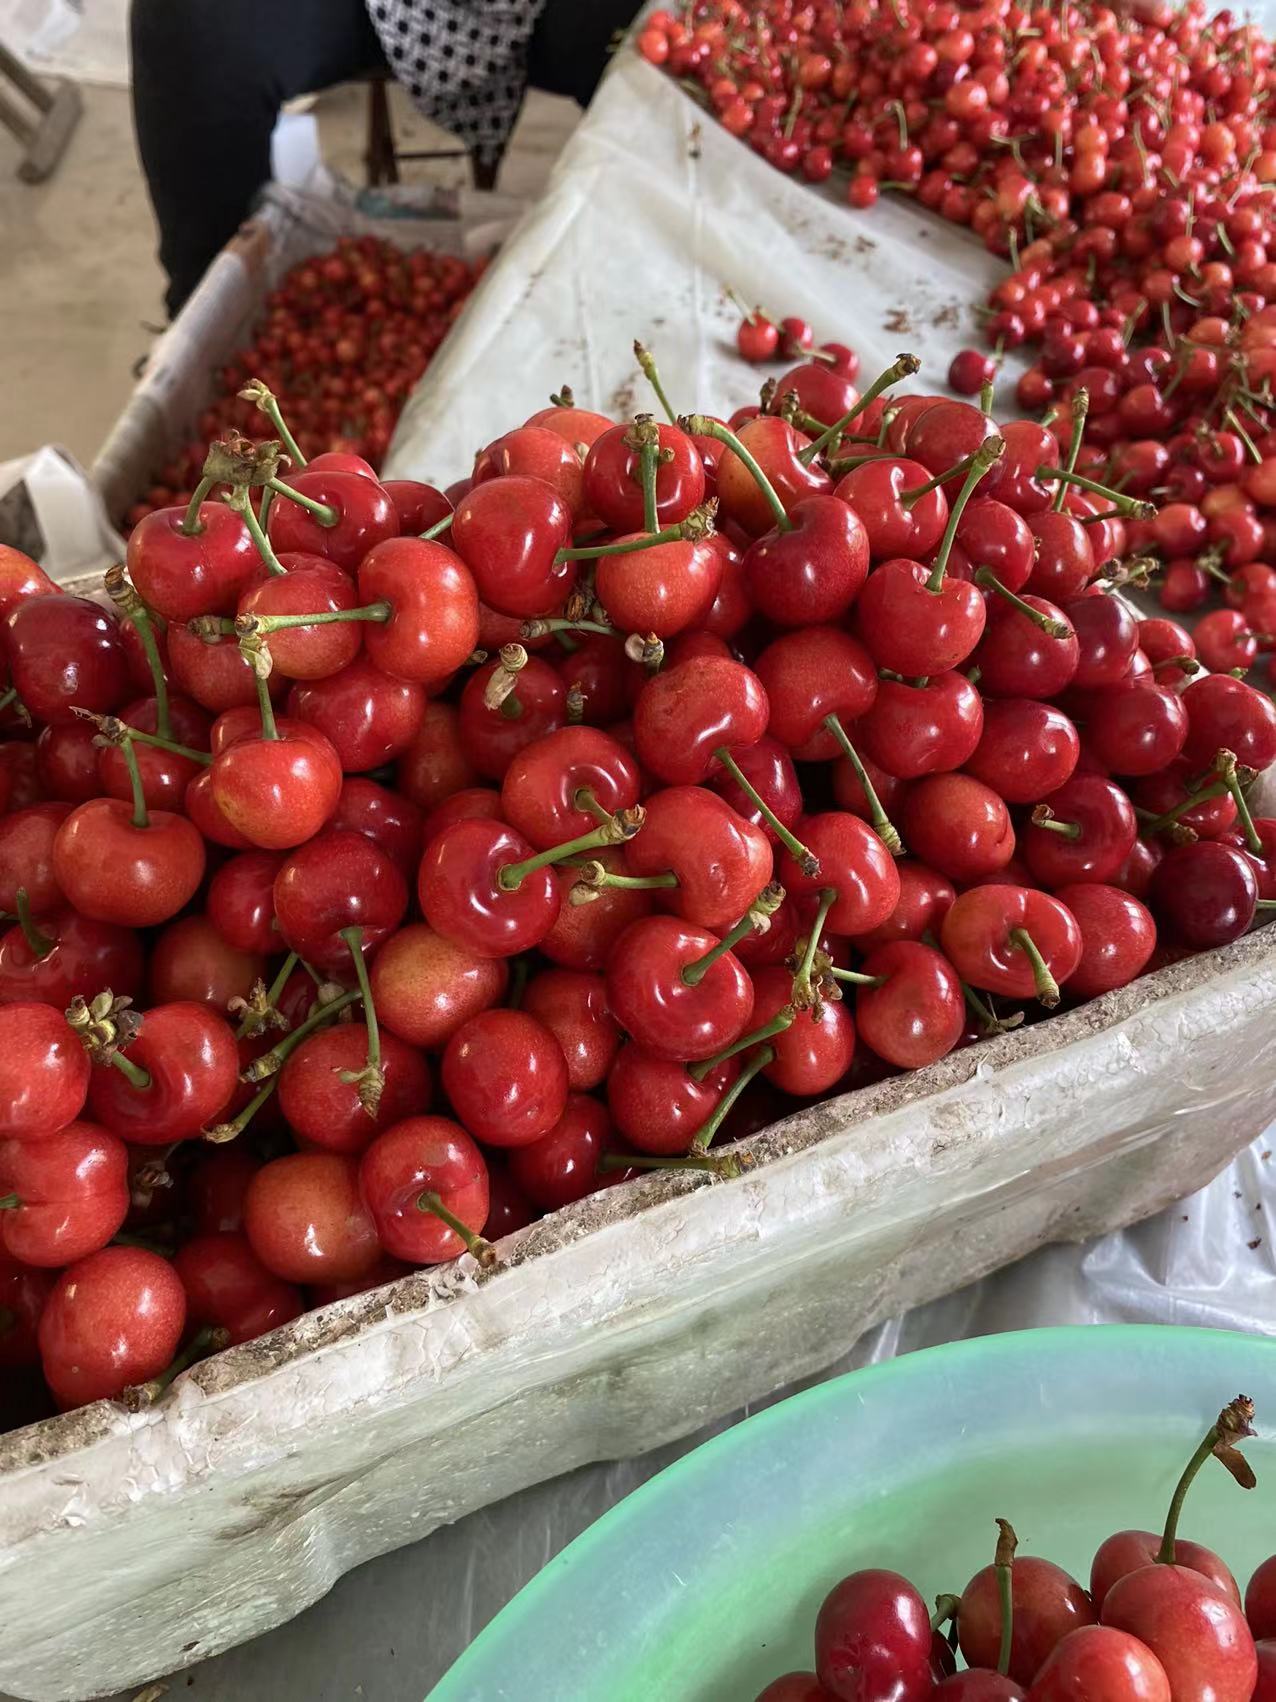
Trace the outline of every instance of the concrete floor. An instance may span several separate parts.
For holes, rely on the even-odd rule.
[[[135,149],[127,90],[85,85],[83,118],[57,171],[48,183],[27,187],[14,175],[20,151],[8,133],[0,128],[0,461],[29,452],[47,441],[63,445],[86,464],[91,461],[135,383],[134,370],[163,325],[162,275],[154,256],[156,233]],[[538,193],[579,112],[571,102],[533,92],[528,98],[502,172],[501,191],[531,199]],[[366,90],[346,86],[324,94],[315,101],[324,160],[334,169],[361,182]],[[397,140],[403,150],[448,146],[445,135],[419,116],[398,89],[391,90]],[[404,181],[464,182],[469,178],[464,161],[405,163]]]

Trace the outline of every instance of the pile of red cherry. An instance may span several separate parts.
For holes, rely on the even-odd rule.
[[[918,364],[904,355],[860,397],[837,357],[796,367],[777,412],[618,423],[561,399],[488,445],[450,491],[378,477],[350,453],[305,459],[264,385],[244,387],[280,436],[217,440],[191,501],[140,521],[102,603],[62,592],[17,551],[0,552],[0,715],[0,1001],[0,1362],[35,1361],[63,1407],[159,1379],[210,1341],[242,1341],[320,1303],[456,1255],[640,1169],[667,1166],[733,1176],[743,1161],[713,1145],[769,1123],[794,1104],[927,1063],[1060,1003],[1094,997],[1184,953],[1233,942],[1276,904],[1276,821],[1253,815],[1246,792],[1276,756],[1276,707],[1241,678],[1197,671],[1190,635],[1167,620],[1138,621],[1118,594],[1126,517],[1143,507],[1076,474],[1085,409],[1060,433],[896,387]]]
[[[382,238],[368,235],[341,238],[332,249],[294,265],[267,298],[251,343],[236,354],[216,376],[214,398],[198,420],[195,435],[161,468],[153,484],[123,517],[127,529],[155,509],[186,502],[199,479],[209,442],[228,429],[253,429],[254,409],[237,394],[250,376],[258,376],[276,392],[290,397],[290,424],[307,455],[345,450],[380,466],[403,405],[436,352],[487,263],[429,250],[405,251]]]

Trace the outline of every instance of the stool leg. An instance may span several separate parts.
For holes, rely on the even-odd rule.
[[[387,88],[385,82],[378,80],[369,83],[368,119],[366,161],[368,182],[371,187],[399,183],[398,164],[395,151]]]

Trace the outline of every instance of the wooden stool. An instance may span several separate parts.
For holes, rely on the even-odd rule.
[[[65,150],[82,113],[82,102],[78,88],[69,81],[59,80],[51,90],[31,73],[7,48],[0,44],[0,121],[25,147],[25,156],[17,169],[21,181],[33,184],[42,181],[52,173]],[[12,85],[38,115],[33,119],[5,92],[4,83]]]
[[[402,151],[396,149],[388,95],[388,84],[394,80],[388,71],[371,73],[368,80],[367,135],[365,154],[367,181],[370,187],[400,183],[399,163],[408,161],[469,158],[472,181],[477,188],[492,188],[495,170],[479,163],[469,151],[459,146],[430,150]]]

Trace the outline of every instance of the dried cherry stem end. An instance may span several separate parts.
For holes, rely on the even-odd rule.
[[[350,609],[286,615],[259,615],[247,613],[238,616],[234,623],[234,630],[240,637],[267,636],[276,630],[355,622],[388,622],[393,614],[393,606],[384,600],[372,604]]]
[[[694,1136],[688,1150],[688,1156],[698,1156],[705,1153],[734,1105],[757,1074],[768,1066],[775,1058],[774,1048],[763,1043],[743,1066],[736,1080]],[[758,1038],[779,1030],[768,1024],[768,1029],[760,1030],[750,1043],[755,1044]]]
[[[817,1010],[820,1004],[818,984],[820,977],[813,977],[820,941],[828,914],[837,897],[836,888],[823,888],[819,895],[818,906],[808,936],[797,945],[800,953],[791,988],[791,1005],[795,1011],[808,1009]]]
[[[17,1209],[23,1204],[22,1198],[17,1193],[8,1193],[0,1197],[0,1211],[6,1210]]]
[[[677,876],[671,871],[645,876],[632,876],[613,873],[597,860],[581,864],[578,879],[568,892],[568,902],[577,906],[597,900],[605,888],[637,890],[655,890],[676,888],[679,884]]]
[[[186,1347],[176,1356],[167,1369],[148,1382],[126,1388],[120,1398],[122,1404],[131,1412],[139,1411],[157,1402],[179,1375],[196,1363],[229,1345],[230,1335],[226,1328],[206,1326],[197,1332]]]
[[[1032,810],[1030,819],[1033,825],[1047,830],[1073,841],[1081,837],[1082,829],[1078,823],[1065,821],[1056,819],[1048,805],[1041,803]]]
[[[200,511],[215,482],[212,478],[205,475],[198,482],[187,506],[186,511],[180,526],[180,530],[184,536],[197,536],[203,533],[205,528],[200,516]]]
[[[132,624],[147,660],[156,704],[157,733],[162,737],[171,738],[171,725],[168,686],[150,612],[126,577],[122,566],[117,564],[108,569],[104,577],[105,588],[121,617]]]
[[[837,441],[846,429],[876,398],[895,384],[916,373],[920,367],[920,361],[912,353],[901,353],[891,367],[879,375],[862,395],[856,405],[839,420],[827,427],[823,434],[799,452],[798,459],[807,467],[831,444]]]
[[[1239,1452],[1238,1444],[1253,1435],[1254,1402],[1246,1395],[1239,1395],[1223,1409],[1215,1422],[1206,1433],[1185,1468],[1174,1490],[1163,1529],[1162,1541],[1154,1558],[1157,1563],[1174,1564],[1176,1559],[1176,1538],[1179,1521],[1188,1491],[1198,1472],[1211,1455],[1217,1456],[1243,1488],[1254,1488],[1256,1481],[1252,1468]]]
[[[735,433],[721,422],[704,415],[695,414],[681,417],[678,422],[679,429],[690,435],[714,438],[724,444],[747,468],[771,510],[777,528],[782,531],[791,530],[793,526],[773,485],[752,453]]]
[[[258,1112],[272,1096],[278,1084],[278,1075],[272,1075],[234,1119],[205,1128],[201,1132],[201,1138],[212,1144],[225,1144],[239,1137],[247,1128]]]
[[[798,863],[804,874],[811,878],[818,875],[820,867],[818,859],[780,820],[743,773],[727,747],[723,746],[715,750],[714,755],[759,812],[785,847]]]
[[[485,1238],[475,1232],[445,1206],[437,1192],[423,1191],[416,1200],[416,1210],[435,1216],[460,1238],[466,1251],[482,1266],[491,1267],[497,1263],[496,1249]]]
[[[596,829],[538,853],[520,862],[504,865],[498,874],[497,882],[502,891],[515,891],[528,875],[578,854],[623,843],[635,836],[645,822],[646,812],[641,806],[636,805],[615,813]]]
[[[1090,402],[1088,390],[1080,386],[1074,393],[1071,404],[1072,428],[1067,459],[1064,470],[1069,477],[1074,474],[1083,438]],[[1066,494],[1066,483],[1060,480],[1054,493],[1051,507],[1056,512],[1061,512]]]
[[[855,773],[868,803],[871,825],[894,857],[901,857],[906,853],[901,837],[886,813],[859,755],[836,713],[830,713],[824,720],[824,726],[833,737]]]
[[[262,1081],[278,1072],[297,1045],[316,1029],[362,998],[362,994],[358,988],[339,992],[337,996],[323,1002],[269,1051],[249,1062],[242,1072],[240,1079],[249,1083]]]
[[[767,884],[759,893],[744,916],[701,958],[685,965],[681,972],[682,981],[689,986],[697,986],[716,962],[750,933],[765,933],[771,926],[770,918],[784,901],[785,891],[777,882]]]
[[[708,1059],[696,1062],[688,1066],[687,1072],[695,1081],[702,1081],[712,1068],[724,1061],[765,1041],[789,1028],[796,1019],[796,1013],[792,1007],[784,1007],[764,1026],[746,1035]]]
[[[989,568],[981,567],[973,575],[974,582],[982,588],[994,592],[1042,630],[1048,636],[1061,641],[1072,635],[1072,628],[1065,622],[1047,615],[1034,607],[1004,585]]]
[[[57,942],[42,932],[35,921],[30,905],[27,889],[23,885],[16,889],[15,900],[17,920],[26,944],[35,959],[44,960],[55,947]]]
[[[136,728],[114,716],[103,716],[74,706],[73,713],[82,719],[90,721],[97,727],[101,738],[95,742],[122,747],[129,744],[140,743],[162,750],[208,767],[212,761],[211,752],[201,751],[168,738]]]
[[[654,357],[639,340],[634,340],[633,353],[645,378],[651,387],[671,425],[677,423],[677,416],[670,403],[662,384]]]
[[[366,1063],[362,1071],[340,1071],[340,1079],[348,1085],[355,1085],[360,1104],[371,1118],[376,1116],[384,1089],[384,1070],[381,1063],[380,1035],[363,946],[363,929],[357,925],[339,931],[350,953],[364,1010],[367,1039]]]
[[[701,541],[713,535],[717,501],[711,499],[692,510],[683,520],[623,542],[559,549],[554,560],[560,563],[633,553],[666,543],[681,541]]]
[[[240,997],[232,998],[227,1006],[229,1015],[241,1018],[235,1034],[237,1039],[259,1035],[273,1026],[287,1031],[288,1021],[276,1007],[289,978],[300,961],[297,953],[289,951],[269,988],[259,978],[254,984],[247,999]]]
[[[273,477],[266,481],[266,487],[277,496],[286,498],[309,512],[318,524],[329,529],[337,525],[341,517],[339,511],[333,506],[322,502],[308,496],[276,478]]]
[[[941,1594],[935,1598],[935,1610],[930,1619],[931,1630],[940,1630],[950,1622],[956,1620],[960,1606],[960,1598],[952,1594]]]
[[[278,400],[270,389],[259,379],[253,378],[238,393],[239,398],[253,403],[267,418],[285,447],[295,466],[305,468],[307,461],[283,416]]]
[[[1235,753],[1221,748],[1215,756],[1215,768],[1223,785],[1233,798],[1244,838],[1250,851],[1257,855],[1263,852],[1263,842],[1255,825],[1238,770],[1238,761]]]
[[[963,512],[979,483],[996,461],[1004,455],[1005,447],[1003,438],[995,437],[986,440],[973,454],[960,491],[951,506],[942,539],[926,584],[927,590],[937,594],[942,588],[948,562]]]
[[[999,1599],[1001,1627],[997,1672],[1004,1677],[1008,1674],[1012,1649],[1013,1627],[1013,1565],[1017,1544],[1017,1538],[1012,1526],[1004,1519],[996,1518],[999,1533],[994,1562]]]
[[[1040,1002],[1048,1008],[1054,1008],[1060,1001],[1060,990],[1031,934],[1021,926],[1012,929],[1009,936],[1011,943],[1024,952],[1031,964],[1036,995]]]

